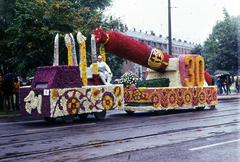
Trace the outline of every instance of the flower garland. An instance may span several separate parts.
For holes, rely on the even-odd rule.
[[[129,102],[132,103],[132,102],[139,103],[153,103],[152,108],[152,109],[148,106],[139,108],[133,107],[132,111],[139,110],[143,111],[152,110],[170,109],[177,108],[184,108],[200,106],[215,105],[217,104],[216,89],[215,85],[210,87],[194,87],[188,88],[184,87],[180,88],[142,88],[133,89],[127,88],[125,86],[124,92],[124,96],[126,104]],[[206,94],[212,95],[213,97],[208,98],[208,102]],[[131,109],[129,105],[126,109],[124,106],[124,110],[132,110]]]
[[[109,41],[109,36],[110,35],[106,34],[107,36],[107,40],[103,43],[101,45],[100,50],[100,54],[102,57],[102,61],[105,62],[106,62],[105,49],[104,45]]]
[[[86,55],[86,42],[84,41],[82,41],[81,48],[81,65],[80,65],[82,69],[82,80],[83,86],[87,86],[87,73],[86,68],[87,70]]]

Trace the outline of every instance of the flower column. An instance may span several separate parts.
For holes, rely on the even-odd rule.
[[[81,68],[82,80],[83,86],[87,86],[87,73],[86,68],[87,70],[86,55],[86,37],[81,34],[83,33],[79,32],[78,32],[77,36],[77,40],[80,47],[81,55],[81,63],[79,65]]]

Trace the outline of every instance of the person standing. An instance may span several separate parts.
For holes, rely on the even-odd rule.
[[[5,79],[2,84],[2,89],[4,96],[3,111],[7,110],[6,109],[6,102],[8,99],[8,106],[10,111],[13,111],[12,102],[12,95],[13,87],[11,81],[12,80]]]
[[[224,89],[225,95],[226,93],[225,84],[226,86],[225,80],[220,78],[221,81],[222,93]]]
[[[0,78],[0,110],[3,110],[3,97],[4,99],[3,95],[2,86],[3,80],[1,75]]]
[[[30,82],[28,75],[26,78],[26,85],[31,85],[31,80]]]
[[[18,109],[19,111],[19,97],[20,85],[20,81],[19,83],[18,78],[15,78],[14,81],[14,91],[16,99],[16,107],[15,105],[17,111]]]
[[[217,94],[222,94],[222,88],[220,78],[219,76],[217,79]]]
[[[237,94],[239,91],[239,83],[238,85],[239,79],[237,75],[235,86],[236,84]]]
[[[226,81],[226,88],[227,94],[228,96],[228,90],[231,95],[230,87],[231,85],[231,80],[229,76],[227,74],[226,78],[225,83]]]
[[[237,90],[238,94],[240,90],[239,89],[240,82],[240,78],[238,78],[238,92]]]

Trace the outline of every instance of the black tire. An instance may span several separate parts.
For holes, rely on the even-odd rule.
[[[106,110],[104,110],[100,112],[95,112],[94,114],[95,118],[99,120],[103,120],[105,118],[106,114]]]
[[[62,117],[62,121],[65,123],[70,123],[74,120],[75,116],[76,115],[67,115]]]
[[[196,110],[204,110],[205,106],[201,107],[196,107]]]
[[[211,105],[210,108],[212,110],[216,109],[215,108],[215,105]]]
[[[154,111],[154,113],[158,114],[156,115],[161,115],[165,113],[167,111],[165,110],[157,110],[159,111]]]
[[[78,117],[83,120],[85,120],[88,116],[90,114],[85,113],[83,114],[79,114]]]
[[[126,113],[130,115],[134,114],[134,111],[125,110]]]
[[[44,116],[45,121],[46,121],[51,124],[54,123],[54,122],[56,119],[57,118],[45,117]]]

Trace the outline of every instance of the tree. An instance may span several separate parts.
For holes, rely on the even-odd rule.
[[[197,54],[201,55],[202,53],[203,46],[200,44],[196,45],[195,46],[193,49],[191,49],[190,53],[193,54]]]
[[[105,8],[110,6],[112,1],[113,0],[69,0],[73,3],[74,7],[75,8],[77,9],[88,8],[93,12],[97,12],[97,10],[101,10],[101,11],[105,10]]]
[[[60,34],[59,50],[60,56],[60,64],[67,64],[67,48],[65,47],[64,38],[65,34],[69,33],[73,33],[74,37],[78,33],[76,32],[81,31],[84,35],[88,36],[91,34],[92,30],[101,25],[101,13],[93,14],[86,8],[75,11],[75,8],[71,7],[74,5],[68,0],[41,0],[31,1],[17,0],[16,5],[16,17],[12,26],[8,29],[7,33],[13,37],[9,43],[10,48],[11,47],[13,56],[9,58],[9,62],[16,67],[15,70],[17,73],[23,76],[30,75],[34,75],[36,67],[41,66],[47,66],[52,65],[53,57],[53,43],[55,35],[58,33]],[[89,19],[86,21],[82,15],[89,14]],[[28,74],[28,72],[32,72],[32,74]]]
[[[33,76],[37,67],[42,66],[48,66],[52,65],[53,57],[54,37],[58,32],[60,35],[59,49],[60,57],[60,64],[67,64],[67,48],[65,47],[64,38],[65,35],[71,33],[76,37],[77,32],[80,31],[87,37],[87,50],[88,66],[91,62],[91,51],[90,40],[92,31],[96,28],[101,26],[106,30],[110,30],[110,28],[117,27],[120,23],[120,19],[112,19],[104,18],[102,12],[99,12],[98,9],[103,9],[110,4],[111,0],[102,0],[97,3],[97,1],[88,8],[87,2],[83,2],[84,5],[78,7],[80,0],[35,0],[16,0],[16,15],[14,21],[7,31],[7,33],[11,39],[7,41],[11,51],[11,55],[8,56],[7,62],[15,68],[12,71],[24,76],[28,75]],[[114,74],[117,73],[119,66],[111,65]],[[113,56],[109,56],[107,62],[111,62]],[[107,2],[104,7],[103,2]],[[75,47],[78,51],[79,48]],[[118,59],[119,63],[122,64]]]
[[[9,36],[6,34],[5,30],[12,25],[14,20],[15,14],[14,10],[15,8],[15,1],[17,0],[7,0],[9,1],[4,0],[0,0],[0,68],[0,73],[2,76],[11,71],[13,67],[8,63],[8,58],[12,56],[11,50],[7,45]]]
[[[212,74],[213,74],[215,70],[222,70],[229,71],[231,75],[236,75],[238,67],[238,39],[237,35],[239,34],[237,28],[237,19],[239,23],[239,18],[234,17],[230,17],[230,16],[226,10],[227,9],[223,9],[224,19],[223,21],[217,22],[215,26],[214,25],[213,30],[212,32],[204,43],[204,46],[202,54],[205,60],[206,70]]]

